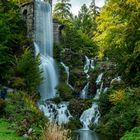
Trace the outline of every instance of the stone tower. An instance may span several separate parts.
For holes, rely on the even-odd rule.
[[[35,0],[31,0],[33,1],[28,3],[23,4],[20,8],[20,12],[23,19],[26,23],[27,29],[27,36],[28,38],[32,38],[33,40],[34,36],[34,16],[35,4]],[[60,27],[61,25],[55,20],[53,20],[53,29],[54,43],[58,44],[60,41]],[[44,1],[49,1],[52,7],[52,0],[46,0]]]

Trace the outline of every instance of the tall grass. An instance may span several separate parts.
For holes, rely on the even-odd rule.
[[[43,135],[43,140],[71,140],[71,138],[69,136],[70,131],[65,129],[60,126],[56,125],[58,124],[49,123],[46,125],[46,129],[45,127]]]

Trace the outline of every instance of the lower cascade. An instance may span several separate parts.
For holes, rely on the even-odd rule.
[[[83,130],[89,130],[90,123],[91,124],[97,125],[99,121],[100,115],[98,104],[95,102],[92,104],[92,107],[88,109],[83,112],[80,118],[80,121],[83,125]],[[97,76],[96,85],[98,86],[100,82],[100,87],[97,89],[96,94],[94,98],[96,100],[100,99],[99,98],[100,93],[101,94],[103,86],[103,83],[101,83],[102,78],[103,74],[102,72],[101,74],[99,74],[98,78]]]
[[[57,105],[51,102],[52,101],[49,101],[45,102],[39,105],[39,107],[42,112],[44,112],[44,115],[47,116],[50,121],[51,122],[55,122],[59,124],[59,125],[68,123],[70,119],[71,117],[72,119],[72,116],[69,111],[67,107],[69,105],[65,102],[63,102]]]

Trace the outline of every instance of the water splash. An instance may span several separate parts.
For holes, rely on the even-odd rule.
[[[68,123],[72,117],[72,116],[69,111],[67,107],[69,105],[65,102],[63,102],[57,105],[51,102],[52,101],[48,101],[43,104],[39,105],[40,110],[45,113],[43,114],[48,117],[46,118],[48,118],[50,122],[55,122],[59,124],[59,125]]]

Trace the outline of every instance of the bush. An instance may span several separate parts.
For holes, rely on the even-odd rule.
[[[62,102],[63,101],[61,97],[56,97],[50,100],[52,101],[56,104],[58,104]]]
[[[101,94],[99,100],[99,104],[101,115],[105,115],[107,112],[108,114],[108,112],[110,109],[112,105],[111,104],[109,100],[109,92],[108,92]]]
[[[83,100],[75,99],[71,99],[69,103],[69,104],[68,108],[71,114],[74,118],[79,119],[84,110],[85,110],[91,107],[92,103],[92,101],[90,100]]]
[[[134,128],[130,131],[132,132],[126,132],[125,135],[119,140],[140,140],[140,127],[135,127],[137,128]]]
[[[73,94],[72,96],[73,91],[68,85],[64,83],[60,83],[57,87],[58,92],[61,98],[65,101],[67,101],[71,99],[72,97],[73,99]]]
[[[0,115],[4,113],[5,112],[6,102],[5,100],[1,99],[0,100]]]
[[[19,89],[21,90],[25,90],[25,88],[27,92],[31,94],[32,93],[36,92],[39,85],[42,79],[41,77],[41,73],[39,69],[39,63],[40,63],[38,58],[34,58],[31,53],[29,49],[25,49],[24,51],[24,55],[23,53],[20,58],[15,57],[15,58],[13,62],[14,63],[12,68],[10,69],[9,73],[9,77],[12,82],[11,85],[12,83],[13,88]]]
[[[125,95],[125,91],[123,90],[116,90],[118,91],[114,91],[109,97],[109,101],[113,104],[116,104],[124,99]]]
[[[82,125],[79,119],[72,119],[72,121],[71,119],[69,123],[65,125],[65,128],[67,128],[74,131],[75,130],[82,128]]]

